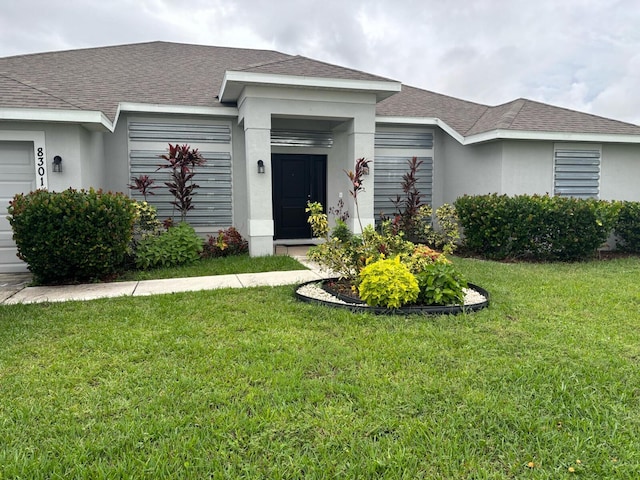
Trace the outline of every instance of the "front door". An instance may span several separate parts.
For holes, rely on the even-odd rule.
[[[319,202],[326,208],[326,167],[327,159],[326,155],[280,154],[272,154],[273,207],[275,228],[275,239],[307,239],[312,238],[310,226],[307,221],[308,215],[305,211],[308,201]]]

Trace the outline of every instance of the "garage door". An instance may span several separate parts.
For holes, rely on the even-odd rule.
[[[17,250],[12,238],[12,229],[6,217],[9,202],[16,193],[27,193],[35,189],[34,150],[34,144],[29,142],[0,141],[0,273],[15,272],[27,272],[26,264],[18,259],[16,255]]]

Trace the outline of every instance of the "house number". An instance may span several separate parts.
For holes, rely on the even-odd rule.
[[[36,146],[36,189],[47,189],[46,163],[45,156],[45,151],[43,146]]]

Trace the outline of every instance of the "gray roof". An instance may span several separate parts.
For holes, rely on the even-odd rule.
[[[258,65],[250,66],[240,70],[249,72],[271,74],[293,75],[313,77],[332,78],[347,80],[376,81],[395,81],[389,79],[364,72],[335,65],[311,59],[301,56],[296,56],[288,58],[276,60]]]
[[[0,76],[32,87],[30,96],[23,89],[0,96],[0,106],[15,107],[20,101],[24,107],[39,108],[76,108],[102,111],[109,119],[114,120],[119,102],[127,102],[214,107],[220,105],[216,97],[219,92],[225,71],[242,69],[252,64],[288,58],[291,56],[274,51],[213,47],[162,42],[147,43],[17,56],[0,59]],[[44,99],[43,94],[57,98],[67,104],[53,105]]]
[[[240,71],[278,75],[287,75],[369,81],[391,81],[382,77],[300,56],[293,56],[274,51],[181,44],[157,41],[145,43],[37,54],[0,58],[0,108],[35,108],[101,111],[113,122],[119,102],[215,107],[222,106],[217,97],[226,71]],[[438,118],[462,135],[467,136],[495,130],[640,135],[640,126],[523,99],[492,107],[404,85],[402,91],[380,102],[376,112],[382,116]]]

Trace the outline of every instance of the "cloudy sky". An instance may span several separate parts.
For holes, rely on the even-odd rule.
[[[30,53],[159,40],[222,46],[274,49],[285,53],[296,54],[374,73],[418,87],[490,105],[495,105],[522,97],[640,124],[640,2],[635,0],[160,0],[0,0],[0,57]]]

